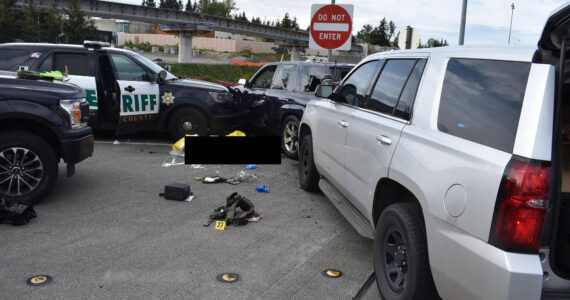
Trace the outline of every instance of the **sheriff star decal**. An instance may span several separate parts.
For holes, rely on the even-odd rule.
[[[163,103],[168,106],[169,105],[173,103],[175,98],[172,94],[171,92],[166,92],[161,96],[162,100],[162,104]]]

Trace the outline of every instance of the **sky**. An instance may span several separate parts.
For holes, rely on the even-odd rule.
[[[509,27],[511,16],[511,3],[515,5],[512,24],[511,44],[518,45],[536,45],[546,21],[551,11],[564,4],[570,3],[566,0],[468,0],[466,22],[465,45],[506,45],[508,41]],[[347,1],[336,1],[336,4],[354,4],[353,23],[353,32],[354,36],[366,23],[376,26],[383,17],[395,23],[397,33],[408,25],[418,30],[421,41],[425,43],[428,38],[445,39],[452,45],[457,45],[459,34],[462,4],[462,0],[369,0]],[[310,25],[311,4],[328,4],[332,1],[315,0],[235,0],[237,8],[233,13],[240,13],[245,12],[248,18],[259,17],[263,20],[271,20],[282,19],[287,11],[291,17],[296,17],[301,29],[305,29]],[[140,4],[143,0],[105,0],[110,1],[134,4]]]

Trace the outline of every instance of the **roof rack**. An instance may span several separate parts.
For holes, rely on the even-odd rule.
[[[84,43],[83,42],[85,48],[90,48],[99,49],[103,47],[110,47],[110,43],[97,41],[93,41],[85,40]]]

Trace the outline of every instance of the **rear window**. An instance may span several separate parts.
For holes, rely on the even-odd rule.
[[[27,66],[27,63],[24,63],[30,58],[38,59],[41,55],[41,52],[32,53],[32,51],[20,49],[0,49],[0,69],[5,70],[16,71],[19,66]],[[31,57],[33,53],[33,57]]]
[[[443,132],[481,144],[507,152],[512,152],[531,64],[526,62],[466,59],[450,59],[445,76],[442,91],[438,117],[438,129]]]
[[[53,63],[53,68],[63,73],[67,70],[69,75],[93,76],[89,71],[89,60],[87,54],[69,53],[55,53]]]
[[[314,93],[317,87],[322,81],[326,75],[330,75],[331,79],[333,79],[332,72],[327,66],[323,65],[318,65],[314,66],[308,65],[307,66],[303,66],[301,80],[301,88],[302,92]]]

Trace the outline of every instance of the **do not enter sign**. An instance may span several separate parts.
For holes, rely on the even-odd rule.
[[[333,5],[313,4],[311,8],[311,20],[309,44],[309,48],[316,49],[341,50],[350,50],[351,46],[352,19],[353,9],[353,5]]]

